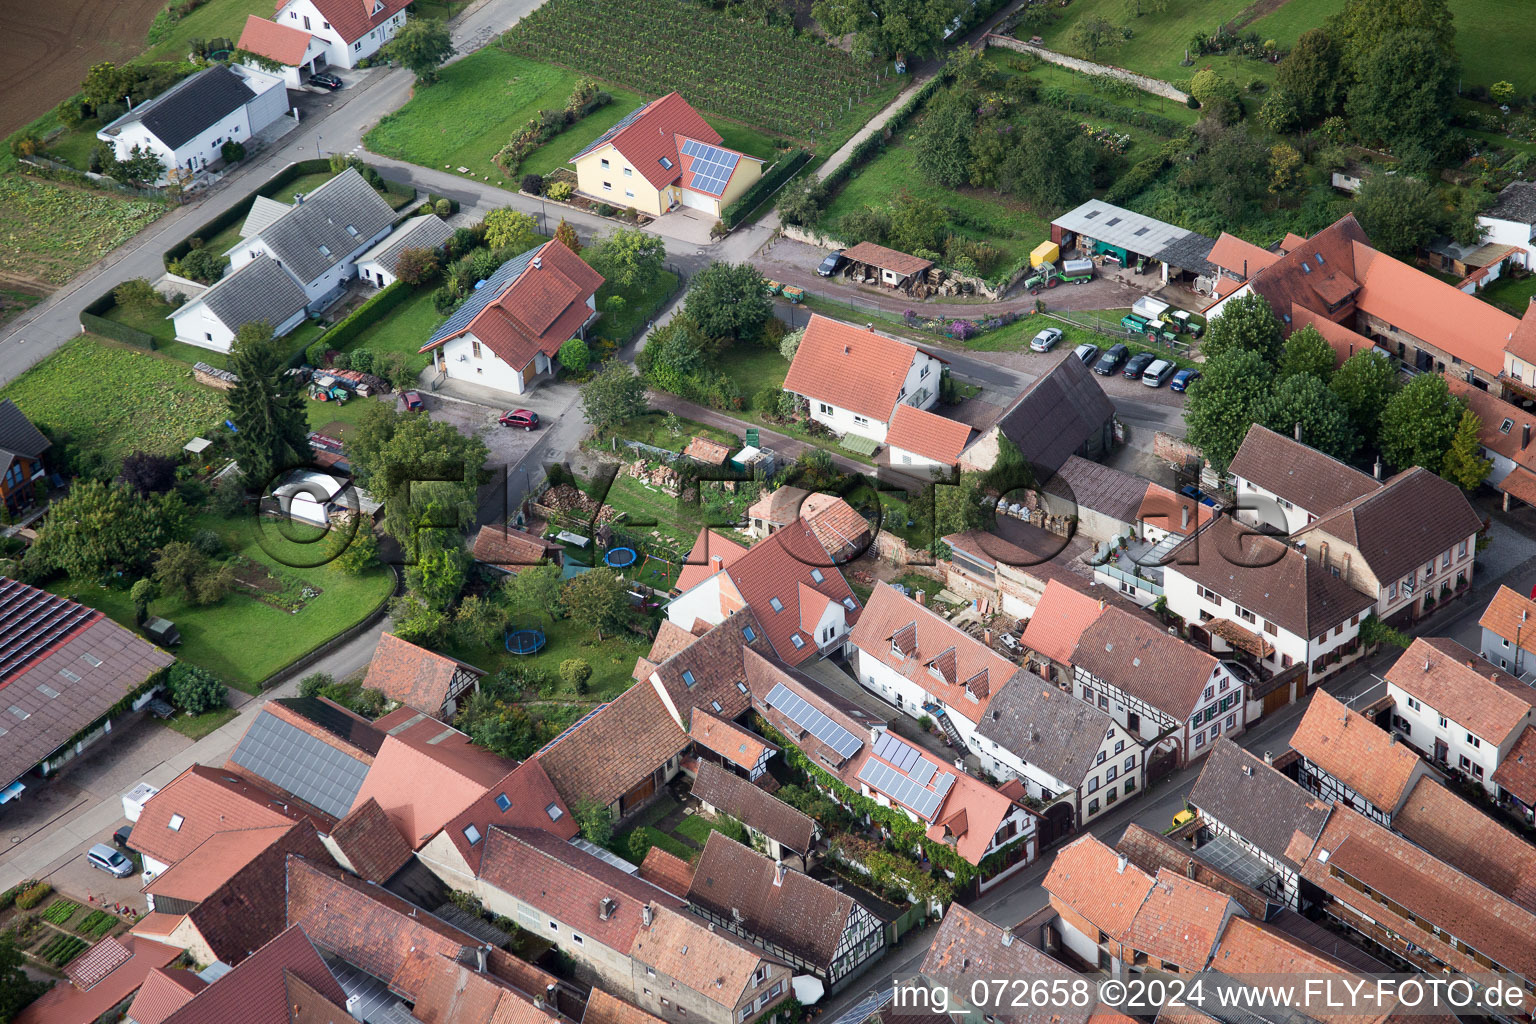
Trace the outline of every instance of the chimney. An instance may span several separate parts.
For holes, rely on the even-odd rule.
[[[1294,439],[1299,443],[1302,439],[1302,429],[1300,421],[1297,421],[1294,426]]]
[[[1328,565],[1328,543],[1324,541],[1320,544],[1319,551],[1319,555],[1320,563],[1326,568]]]
[[[1389,732],[1389,745],[1395,745],[1398,741],[1398,734],[1395,732]]]
[[[648,928],[652,923],[653,917],[653,910],[650,904],[647,904],[642,907],[642,924]]]
[[[1001,935],[1001,941],[1003,946],[1008,947],[1013,943],[1014,936],[1012,927],[1003,927]]]
[[[534,1008],[537,1010],[542,1011],[545,1005],[545,1001],[543,995],[535,994],[533,1000]]]
[[[1349,577],[1351,558],[1350,552],[1345,552],[1343,559],[1341,573],[1342,577],[1347,580]]]
[[[865,325],[865,330],[872,333],[873,331],[873,323],[868,321]]]
[[[926,591],[918,590],[915,593],[915,601],[921,606],[926,607]]]
[[[532,261],[532,268],[536,270],[541,269],[542,265],[542,257],[535,256]]]
[[[478,972],[483,974],[487,972],[487,963],[489,946],[476,947],[475,954],[476,952],[477,968]]]
[[[609,920],[616,911],[617,907],[615,899],[604,897],[600,902],[599,908],[600,912],[600,920],[605,921]]]
[[[992,630],[989,628],[984,629],[984,644],[990,647],[992,643]]]
[[[1194,858],[1190,858],[1186,864],[1186,877],[1193,881],[1196,877],[1197,873],[1197,864]]]
[[[1522,424],[1522,436],[1521,449],[1524,450],[1529,446],[1531,437],[1531,423]],[[1536,300],[1536,295],[1532,297]]]
[[[1274,756],[1272,751],[1266,750],[1263,755],[1265,764],[1272,766],[1274,761]]]
[[[773,883],[775,887],[781,887],[785,876],[786,868],[783,862],[776,862],[775,867],[775,875]]]
[[[1181,529],[1187,529],[1189,525],[1190,515],[1190,508],[1186,503],[1181,506]]]
[[[1119,854],[1117,860],[1117,874],[1123,874],[1128,864],[1128,857],[1124,854]]]
[[[1373,465],[1373,475],[1376,480],[1381,480],[1382,476],[1382,464],[1381,460],[1378,456]]]

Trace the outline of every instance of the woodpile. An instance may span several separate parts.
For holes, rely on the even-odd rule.
[[[375,375],[353,370],[331,369],[324,372],[342,382],[360,395],[366,397],[370,395],[388,393],[391,389],[390,383]]]
[[[657,488],[674,498],[682,492],[682,476],[669,466],[662,464],[653,465],[641,458],[627,465],[625,469],[626,474],[649,486]]]
[[[221,390],[232,390],[238,385],[238,377],[234,373],[216,368],[201,361],[194,364],[193,371],[194,378],[200,383]]]
[[[583,522],[603,524],[611,522],[616,514],[608,505],[601,505],[571,484],[562,483],[551,488],[540,497],[538,505],[551,517],[558,516],[570,517]]]

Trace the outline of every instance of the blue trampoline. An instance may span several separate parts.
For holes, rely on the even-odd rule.
[[[607,566],[619,569],[625,569],[634,565],[638,558],[638,552],[633,547],[616,547],[608,549],[604,556],[604,562]]]
[[[539,629],[518,629],[506,632],[505,637],[505,647],[508,652],[519,655],[530,655],[536,653],[546,645],[546,638],[544,632]]]

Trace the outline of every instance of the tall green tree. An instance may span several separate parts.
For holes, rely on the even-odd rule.
[[[1219,472],[1224,472],[1254,419],[1254,410],[1258,403],[1269,395],[1273,382],[1273,365],[1252,348],[1235,347],[1223,354],[1208,359],[1202,375],[1188,390],[1185,416],[1188,440],[1198,447]]]
[[[657,236],[637,228],[627,229],[621,228],[590,246],[587,255],[588,262],[614,287],[628,290],[649,288],[663,271],[666,252],[664,241]]]
[[[388,59],[395,60],[413,72],[419,85],[429,85],[438,81],[440,65],[455,52],[451,37],[441,21],[435,19],[411,18],[397,30],[392,40],[384,47],[383,52]]]
[[[1080,130],[1076,122],[1059,113],[1042,107],[1017,129],[1017,142],[1007,152],[997,172],[997,187],[1038,207],[1053,209],[1073,205],[1085,199],[1093,189],[1094,175],[1101,158],[1097,144]]]
[[[1388,400],[1382,411],[1379,423],[1379,447],[1385,460],[1399,471],[1419,465],[1437,474],[1443,468],[1446,454],[1466,407],[1464,401],[1450,393],[1444,378],[1436,373],[1421,373]]]
[[[536,229],[537,223],[531,214],[511,208],[498,208],[488,212],[483,219],[486,244],[494,249],[510,249],[523,253],[539,242]]]
[[[1317,122],[1335,112],[1343,102],[1345,89],[1341,49],[1325,29],[1313,28],[1303,33],[1277,69],[1276,88],[1289,98],[1299,119],[1308,124]]]
[[[595,568],[567,580],[562,589],[561,604],[569,618],[579,625],[593,631],[600,642],[606,633],[611,634],[625,626],[633,614],[625,583],[609,568]]]
[[[1281,434],[1292,436],[1299,424],[1302,443],[1342,460],[1347,460],[1357,449],[1359,440],[1350,423],[1348,412],[1339,398],[1329,390],[1322,380],[1310,373],[1302,372],[1287,377],[1256,403],[1253,410],[1255,421]]]
[[[755,338],[773,314],[773,308],[763,275],[753,264],[745,262],[737,264],[716,261],[694,276],[685,300],[684,311],[707,337],[729,339]]]
[[[503,586],[512,611],[524,619],[531,619],[537,616],[543,618],[552,625],[560,608],[562,580],[561,567],[550,564],[523,567],[507,580]]]
[[[1219,316],[1209,322],[1202,349],[1208,360],[1216,358],[1233,351],[1252,351],[1266,364],[1272,365],[1278,361],[1282,348],[1283,326],[1272,310],[1267,299],[1256,291],[1226,301]]]
[[[1492,462],[1482,456],[1480,440],[1481,420],[1475,413],[1468,409],[1462,413],[1445,455],[1441,475],[1468,491],[1475,490],[1487,476],[1492,467]]]
[[[489,455],[486,446],[478,437],[466,437],[450,424],[413,414],[402,414],[382,403],[369,403],[348,440],[348,454],[359,483],[385,503],[385,531],[414,552],[420,530],[458,532],[473,521],[480,473]]]
[[[1337,360],[1334,350],[1314,326],[1307,325],[1292,332],[1283,344],[1278,369],[1278,377],[1282,380],[1298,374],[1309,374],[1325,384],[1331,379],[1335,371]]]
[[[1327,31],[1340,45],[1346,70],[1357,66],[1380,41],[1394,32],[1406,30],[1422,30],[1428,33],[1436,50],[1453,59],[1455,52],[1455,30],[1454,19],[1447,0],[1348,0],[1343,9],[1327,21]]]
[[[1351,355],[1335,372],[1329,383],[1330,389],[1341,399],[1355,429],[1365,445],[1377,444],[1379,422],[1382,411],[1398,389],[1397,372],[1391,361],[1385,354],[1375,350],[1362,350]]]
[[[175,493],[146,497],[124,484],[106,484],[97,480],[78,480],[66,495],[53,501],[36,543],[37,555],[45,565],[81,579],[96,579],[113,570],[131,571],[147,565],[158,548],[187,534],[188,518],[185,502]]]
[[[928,181],[950,189],[969,182],[973,171],[972,142],[977,133],[974,98],[967,92],[956,88],[941,92],[928,106],[920,122],[908,137],[918,171]]]
[[[227,411],[236,431],[230,443],[249,489],[268,489],[280,474],[308,463],[308,413],[298,376],[285,374],[286,355],[272,334],[271,326],[261,321],[241,326],[230,351],[230,369],[238,376],[238,384],[227,393]]]
[[[832,36],[855,34],[854,51],[871,57],[884,58],[900,54],[914,56],[927,54],[937,50],[949,25],[966,10],[962,0],[816,0],[811,9],[813,17]]]
[[[644,384],[628,365],[617,360],[608,360],[580,390],[584,412],[589,423],[599,430],[627,421],[644,412],[647,406]]]
[[[1406,175],[1377,173],[1366,178],[1355,198],[1354,213],[1375,248],[1401,258],[1411,259],[1420,247],[1445,230],[1449,214],[1430,184]]]
[[[1411,29],[1390,33],[1353,65],[1354,83],[1349,91],[1345,109],[1354,132],[1367,142],[1382,141],[1410,168],[1428,169],[1446,157],[1460,137],[1453,131],[1448,114],[1454,107],[1457,66],[1438,46],[1429,29]]]
[[[0,1024],[7,1024],[48,988],[48,983],[30,979],[25,970],[26,960],[24,954],[16,945],[10,932],[0,933]]]
[[[1266,196],[1271,147],[1241,124],[1226,124],[1215,118],[1202,118],[1195,128],[1195,148],[1178,173],[1177,182],[1187,195],[1195,197],[1225,219],[1239,218],[1257,200]]]
[[[1106,19],[1099,16],[1090,16],[1082,19],[1073,26],[1069,36],[1069,42],[1075,48],[1092,60],[1099,51],[1116,46],[1124,37],[1122,31]]]

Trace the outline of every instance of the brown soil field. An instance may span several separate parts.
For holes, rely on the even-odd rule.
[[[9,134],[38,117],[77,91],[80,82],[93,64],[107,60],[121,62],[134,57],[145,49],[148,28],[165,0],[22,0],[4,4],[4,14],[0,24],[0,136]]]

